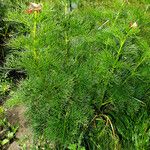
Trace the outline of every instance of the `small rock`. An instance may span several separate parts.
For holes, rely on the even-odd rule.
[[[22,150],[19,148],[19,144],[18,146],[17,142],[14,141],[12,144],[11,143],[8,149],[9,150]]]

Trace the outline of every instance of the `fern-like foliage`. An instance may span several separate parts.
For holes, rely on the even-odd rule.
[[[21,68],[25,70],[28,76],[20,85],[19,89],[15,92],[9,102],[17,100],[21,101],[29,108],[27,113],[33,129],[37,135],[42,136],[47,140],[54,142],[60,149],[66,148],[71,144],[77,143],[79,150],[82,145],[88,150],[104,149],[108,150],[115,149],[147,149],[149,146],[149,128],[148,109],[150,106],[149,99],[150,94],[149,90],[150,86],[149,70],[150,64],[150,49],[148,39],[143,35],[143,31],[147,34],[145,29],[147,25],[145,22],[149,21],[147,9],[143,10],[125,2],[96,2],[80,1],[73,3],[76,7],[71,11],[69,2],[54,0],[50,2],[43,2],[42,12],[38,13],[28,14],[23,10],[27,7],[22,4],[20,8],[12,12],[8,13],[9,20],[23,23],[29,30],[20,36],[15,35],[9,43],[12,48],[16,49],[12,55],[8,57],[7,66]],[[135,28],[129,27],[130,21],[136,21],[139,25]],[[143,2],[142,8],[146,7]]]

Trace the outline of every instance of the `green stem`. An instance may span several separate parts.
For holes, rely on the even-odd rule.
[[[108,85],[111,77],[113,74],[116,67],[116,65],[119,60],[119,58],[122,53],[123,47],[125,43],[127,38],[128,38],[129,35],[131,30],[130,29],[124,38],[123,38],[121,42],[120,47],[117,54],[116,59],[110,72],[111,72],[111,73],[106,81],[104,85],[104,90],[102,96],[102,100],[104,103],[104,98],[107,88]]]
[[[123,2],[119,11],[117,14],[117,16],[115,18],[112,26],[114,27],[116,24],[117,19],[119,18],[120,12],[121,12],[123,7],[124,7],[124,3],[126,2]]]
[[[66,52],[66,62],[67,60],[66,65],[68,61],[67,62],[68,58],[68,43],[69,39],[68,41],[68,35],[66,29],[64,32],[65,43],[66,49],[65,48]],[[66,142],[64,141],[65,139],[66,125],[67,122],[68,112],[66,112],[64,123],[63,130],[63,142]],[[64,8],[65,19],[66,21],[67,15],[67,6],[68,6],[66,1]]]
[[[63,142],[66,142],[64,141],[65,139],[66,126],[68,116],[68,112],[66,112],[64,123],[63,130]]]
[[[37,59],[37,52],[35,46],[36,48],[36,35],[37,23],[37,19],[36,21],[37,17],[37,11],[34,11],[34,19],[33,32],[33,43],[34,47],[33,50],[33,54],[36,61]]]
[[[123,46],[125,42],[125,40],[123,40],[120,45],[120,47],[118,51],[117,57],[115,61],[111,70],[111,74],[110,73],[109,76],[104,85],[104,90],[102,96],[102,100],[104,103],[104,98],[107,88],[108,85],[110,80],[111,75],[114,75],[113,74],[116,67],[116,65],[118,61],[122,51]]]
[[[123,86],[128,80],[129,79],[133,76],[135,72],[138,68],[146,59],[146,57],[144,57],[137,65],[133,70],[129,76],[122,82],[121,86]],[[116,89],[109,99],[110,101],[114,95],[117,91]]]
[[[68,30],[68,22],[69,18],[67,18],[69,14],[67,14],[68,12],[68,6],[67,1],[64,6],[64,11],[66,24],[64,34],[65,50],[66,55],[65,53],[66,57],[65,55],[65,64],[68,64],[69,56],[69,43]]]
[[[122,84],[123,86],[125,84],[128,79],[132,77],[139,66],[145,61],[146,57],[144,57],[137,65],[133,70],[130,75],[126,78]]]
[[[67,15],[67,11],[68,7],[67,9],[68,6],[66,1],[64,9],[65,17],[65,19]]]

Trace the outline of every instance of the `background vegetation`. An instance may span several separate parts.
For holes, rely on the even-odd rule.
[[[27,13],[28,6],[23,1],[9,1],[10,6],[5,20],[17,24],[17,30],[10,32],[11,38],[8,43],[8,47],[12,49],[11,53],[7,57],[6,62],[3,67],[15,69],[26,75],[26,79],[19,83],[19,87],[10,94],[11,98],[7,102],[5,107],[11,106],[16,104],[23,103],[27,108],[27,116],[30,122],[35,135],[35,139],[39,139],[45,142],[45,149],[68,149],[73,150],[77,149],[96,150],[109,150],[113,149],[134,150],[148,150],[150,146],[150,122],[149,118],[150,98],[150,52],[149,41],[150,10],[148,1],[132,1],[128,3],[127,1],[90,1],[86,0],[78,1],[64,1],[53,0],[49,1],[42,1],[42,8],[41,12],[34,12],[30,14]],[[131,26],[136,22],[137,26]]]

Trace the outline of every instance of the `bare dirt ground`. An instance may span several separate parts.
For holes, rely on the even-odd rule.
[[[30,146],[31,146],[33,142],[32,139],[32,133],[28,125],[28,122],[26,121],[25,114],[25,110],[26,110],[24,106],[17,106],[13,108],[9,110],[8,110],[6,115],[8,120],[11,125],[15,125],[18,124],[19,126],[19,128],[16,134],[16,140],[11,144],[10,145],[8,149],[9,150],[21,150],[23,146],[25,149],[30,150]]]

